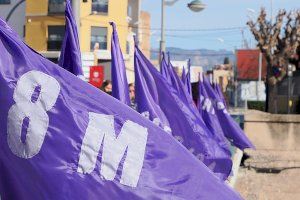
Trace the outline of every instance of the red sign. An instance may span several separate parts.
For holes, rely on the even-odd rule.
[[[237,50],[236,57],[237,55],[237,64],[238,76],[238,80],[258,80],[259,76],[259,62],[260,50],[256,49],[247,49],[243,50]],[[264,56],[263,55],[262,64],[262,79],[266,76],[267,66],[266,60]]]
[[[89,83],[98,88],[100,88],[103,82],[104,78],[104,67],[102,66],[91,66],[90,69],[90,76]]]

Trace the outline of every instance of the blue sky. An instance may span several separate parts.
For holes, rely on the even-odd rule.
[[[166,47],[180,47],[186,49],[196,49],[203,48],[219,50],[220,49],[224,49],[233,50],[235,47],[240,48],[242,43],[242,36],[241,29],[235,27],[246,27],[246,23],[249,18],[247,15],[257,16],[261,7],[265,7],[269,15],[271,8],[271,0],[203,0],[202,2],[208,6],[204,11],[197,13],[191,11],[187,8],[187,4],[192,0],[179,0],[173,7],[166,7],[166,29],[192,30],[214,29],[235,28],[231,30],[205,31],[166,31]],[[142,0],[142,9],[151,13],[151,28],[155,29],[160,28],[161,7],[161,0]],[[300,0],[273,0],[273,12],[275,16],[279,9],[283,8],[289,11],[300,7]],[[153,48],[157,48],[159,46],[160,34],[160,30],[153,30],[152,33],[151,44]],[[251,46],[255,46],[255,42],[250,33],[248,27],[244,31],[246,39]],[[256,11],[256,13],[252,13],[248,11],[250,9]]]

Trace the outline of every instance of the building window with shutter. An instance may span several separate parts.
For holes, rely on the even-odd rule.
[[[65,0],[49,0],[48,3],[48,13],[51,14],[55,15],[56,14],[62,15],[64,14],[66,5]]]
[[[92,0],[92,13],[99,14],[107,14],[108,12],[108,0]]]
[[[50,51],[60,51],[61,49],[62,44],[65,32],[65,26],[48,26],[48,35],[47,50]]]
[[[97,44],[99,45],[99,49],[103,50],[107,50],[107,28],[103,27],[91,27],[91,44],[90,49],[93,50],[94,50],[95,45]]]

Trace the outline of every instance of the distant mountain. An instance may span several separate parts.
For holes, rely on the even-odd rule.
[[[178,48],[171,47],[166,49],[166,52],[170,52],[171,58],[171,60],[184,60],[191,59],[191,61],[192,65],[197,66],[202,66],[205,71],[211,69],[214,65],[219,64],[223,64],[224,60],[225,57],[229,57],[230,62],[235,62],[235,56],[233,52],[232,51],[224,50],[213,50],[203,49],[189,50]],[[157,60],[158,58],[158,54],[159,50],[154,48],[151,52],[151,59],[153,60]]]

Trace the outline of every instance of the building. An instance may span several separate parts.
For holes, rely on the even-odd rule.
[[[22,38],[23,38],[26,36],[24,35],[25,31],[25,7],[26,1],[14,0],[0,0],[0,16],[3,20],[7,20],[8,18],[8,23],[17,34]]]
[[[173,61],[172,59],[171,63],[175,70],[178,76],[180,77],[182,76],[183,68],[185,68],[185,71],[187,74],[188,70],[188,60],[182,61]],[[190,73],[190,77],[191,83],[194,83],[199,81],[199,73],[203,72],[203,68],[200,66],[193,66],[193,64],[190,68],[191,72]]]
[[[128,1],[100,0],[80,0],[79,9],[79,37],[82,54],[83,66],[85,77],[89,78],[89,67],[92,65],[101,65],[104,69],[104,79],[111,79],[111,56],[110,49],[112,28],[109,24],[110,20],[116,23],[120,41],[120,45],[123,52],[126,65],[129,82],[133,79],[133,62],[130,58],[130,53],[133,52],[132,32],[129,26],[128,7]],[[35,0],[27,0],[26,9],[26,35],[25,39],[26,43],[46,57],[55,62],[56,62],[59,56],[63,38],[64,38],[64,27],[65,21],[64,16],[65,4],[65,0],[40,0],[38,5]],[[139,13],[139,10],[133,9],[131,9],[132,14]],[[139,5],[139,0],[137,0],[131,4],[138,3]]]
[[[260,56],[260,50],[258,49],[242,49],[236,51],[237,63],[237,79],[243,81],[257,81],[261,76],[262,80],[266,75],[267,71],[267,65],[266,60],[264,56],[261,57],[261,71],[259,70]]]
[[[140,24],[139,39],[139,43],[140,47],[144,54],[148,59],[150,59],[151,53],[151,46],[150,42],[151,38],[151,18],[150,13],[143,11],[141,11],[140,14]]]
[[[191,75],[190,79],[191,77],[191,83],[195,83],[199,81],[199,74],[202,73],[203,73],[203,68],[200,66],[191,66],[191,70],[190,77]]]
[[[241,101],[266,101],[266,94],[265,89],[266,91],[265,83],[262,81],[265,80],[267,70],[267,63],[265,57],[261,53],[259,49],[241,49],[236,51],[237,65],[237,79],[239,84],[238,87],[238,95]]]

